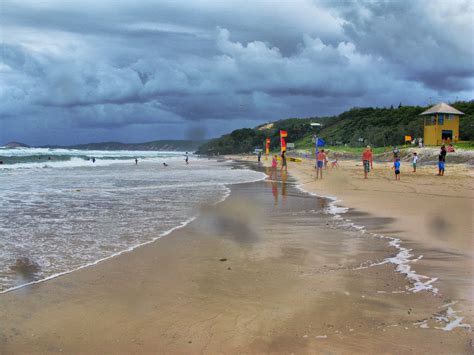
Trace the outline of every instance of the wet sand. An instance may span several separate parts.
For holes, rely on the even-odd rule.
[[[446,298],[428,292],[408,293],[409,282],[389,264],[368,268],[358,268],[365,263],[381,261],[399,251],[388,247],[386,241],[368,236],[354,229],[341,227],[341,221],[321,211],[328,207],[328,202],[299,192],[290,176],[280,176],[278,181],[266,181],[231,186],[232,193],[226,201],[215,206],[204,207],[197,219],[188,225],[153,243],[88,268],[45,282],[23,288],[0,296],[0,353],[46,352],[93,353],[128,353],[157,352],[180,353],[260,353],[264,352],[291,353],[471,353],[470,330],[457,328],[449,332],[431,328],[424,329],[418,324],[426,320],[431,326],[442,325],[432,318],[446,313]],[[371,215],[366,222],[374,229],[390,229],[390,220]],[[354,213],[353,218],[367,218],[367,215]]]
[[[388,236],[400,238],[406,247],[412,249],[414,254],[423,258],[416,263],[416,270],[421,274],[437,277],[438,281],[434,284],[446,300],[458,300],[457,308],[469,323],[474,322],[474,226],[473,222],[474,200],[474,168],[460,164],[451,164],[447,166],[446,175],[442,177],[436,176],[437,172],[436,166],[430,165],[418,167],[417,172],[413,174],[411,164],[403,163],[400,181],[395,181],[391,163],[374,163],[374,169],[367,180],[363,179],[363,171],[361,162],[353,161],[342,161],[340,169],[327,168],[323,180],[316,181],[312,162],[306,160],[299,164],[294,163],[292,172],[307,190],[323,195],[335,196],[339,201],[339,205],[352,208],[347,217],[359,224],[367,226],[369,230]],[[372,226],[372,217],[385,220],[384,226]]]

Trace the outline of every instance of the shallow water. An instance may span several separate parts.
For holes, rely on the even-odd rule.
[[[155,161],[159,158],[141,161],[137,166],[131,161],[103,165],[67,167],[0,169],[0,291],[33,281],[76,269],[157,238],[164,233],[185,223],[194,217],[202,204],[213,204],[225,198],[229,192],[226,184],[258,180],[262,178],[263,174],[248,170],[236,170],[229,164],[207,160],[193,159],[187,166],[181,157],[173,159],[167,156],[168,168]]]

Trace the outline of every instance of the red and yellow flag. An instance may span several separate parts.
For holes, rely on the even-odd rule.
[[[286,147],[286,142],[285,137],[287,137],[287,132],[283,130],[280,130],[281,149],[281,152],[283,152],[287,150]]]
[[[270,138],[266,138],[266,147],[265,154],[268,155],[269,153],[270,144],[271,140]]]

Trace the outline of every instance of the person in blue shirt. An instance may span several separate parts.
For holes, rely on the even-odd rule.
[[[394,162],[394,166],[393,167],[395,171],[395,180],[400,180],[400,159],[398,158],[396,158]]]

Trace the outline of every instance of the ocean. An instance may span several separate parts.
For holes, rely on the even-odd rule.
[[[225,199],[230,191],[227,185],[260,180],[266,178],[263,173],[243,168],[237,168],[229,163],[203,159],[190,155],[189,166],[184,162],[186,152],[113,151],[86,151],[59,149],[26,148],[4,149],[0,150],[0,209],[0,293],[88,266],[157,239],[175,229],[185,225],[195,218],[201,206],[215,204]]]

